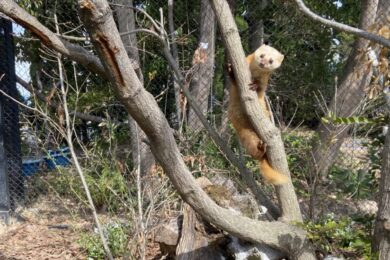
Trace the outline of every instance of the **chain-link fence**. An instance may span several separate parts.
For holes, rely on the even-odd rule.
[[[128,115],[121,103],[117,100],[106,78],[58,53],[37,40],[36,33],[2,18],[0,22],[0,63],[1,89],[0,168],[0,210],[17,206],[17,201],[23,201],[26,208],[49,193],[43,203],[50,203],[55,196],[68,208],[72,199],[84,211],[87,201],[69,152],[69,141],[73,143],[91,190],[93,200],[98,210],[111,213],[109,220],[128,214],[135,218],[144,214],[144,226],[155,226],[156,219],[145,222],[154,212],[161,211],[167,201],[171,210],[179,210],[168,180],[154,160],[146,136]],[[342,190],[347,197],[368,198],[377,183],[382,139],[380,132],[384,124],[382,111],[383,101],[381,94],[384,84],[376,81],[378,66],[374,59],[389,58],[378,53],[378,47],[370,42],[324,26],[303,15],[294,2],[281,0],[241,1],[229,0],[245,52],[252,53],[263,43],[273,46],[285,55],[284,63],[272,76],[268,86],[269,103],[277,126],[282,130],[291,170],[299,193],[312,197],[323,180],[325,189]],[[227,110],[231,83],[226,67],[230,60],[222,41],[215,17],[208,0],[190,1],[148,1],[116,0],[110,2],[114,18],[128,54],[145,89],[153,95],[172,127],[185,161],[195,176],[210,176],[217,173],[233,176],[233,168],[213,141],[181,88],[189,88],[192,97],[210,125],[254,172],[258,171],[253,162],[242,150],[228,119]],[[77,0],[60,1],[18,1],[19,5],[63,40],[80,46],[91,53],[96,54],[77,12]],[[370,1],[340,1],[306,1],[307,6],[321,16],[368,30],[380,30],[381,25],[377,8],[365,3]],[[164,27],[171,54],[185,78],[184,86],[166,60],[161,42],[153,36],[153,21]],[[145,212],[137,212],[137,197],[141,197]],[[308,216],[313,217],[316,213],[303,206]],[[65,101],[69,109],[69,120],[64,109]],[[359,120],[348,120],[353,116],[360,116]],[[71,140],[67,134],[67,129],[73,134]],[[375,58],[369,57],[370,50],[374,52]],[[140,230],[134,227],[130,233]],[[255,174],[257,182],[262,179]]]
[[[12,23],[4,19],[0,19],[0,34],[1,32],[0,47],[2,49],[0,61],[1,60],[0,68],[1,86],[2,94],[0,100],[0,118],[1,126],[0,131],[1,147],[0,151],[1,165],[1,197],[0,208],[5,212],[9,211],[15,204],[18,198],[24,194],[24,179],[22,172],[19,127],[19,113],[18,104],[11,99],[18,99],[18,94],[16,88],[15,63],[14,48],[11,34],[12,32]]]

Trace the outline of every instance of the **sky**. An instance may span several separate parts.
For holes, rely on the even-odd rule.
[[[15,67],[16,75],[18,76],[27,82],[30,82],[31,78],[30,77],[29,66],[30,68],[30,63],[26,62],[15,61]],[[13,23],[13,33],[17,36],[22,36],[24,32],[24,28],[17,24]],[[17,88],[21,95],[22,96],[26,99],[27,99],[32,95],[26,89],[21,86],[22,85],[17,84]]]

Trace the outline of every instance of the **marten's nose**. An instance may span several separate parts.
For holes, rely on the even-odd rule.
[[[266,64],[266,61],[262,59],[261,59],[259,63],[259,66],[262,68],[264,68]]]

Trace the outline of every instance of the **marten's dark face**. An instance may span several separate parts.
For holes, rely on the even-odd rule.
[[[284,58],[284,55],[274,48],[267,45],[261,45],[255,52],[255,57],[254,61],[261,71],[272,71],[280,67]]]

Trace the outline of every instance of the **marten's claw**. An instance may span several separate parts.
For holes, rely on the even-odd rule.
[[[257,146],[258,152],[259,157],[262,158],[266,152],[266,144],[262,142],[259,142]]]
[[[226,64],[226,68],[228,72],[228,74],[231,79],[231,80],[235,80],[235,77],[233,71],[232,65],[230,62]]]
[[[253,82],[249,84],[249,88],[250,90],[257,91],[259,87],[260,86],[256,83],[258,82]]]

